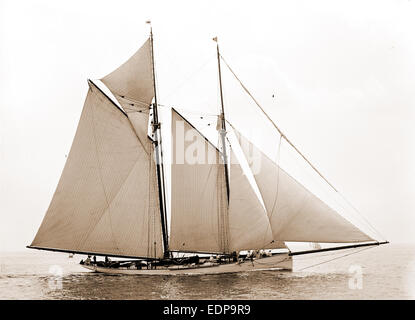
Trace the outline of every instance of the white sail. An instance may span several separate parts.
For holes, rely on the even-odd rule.
[[[148,143],[149,137],[149,118],[151,109],[149,105],[143,106],[137,104],[131,103],[125,99],[118,97],[118,100],[123,108],[129,119],[134,130],[141,145],[146,151],[148,153],[152,152],[154,148],[152,144]]]
[[[171,186],[171,229],[169,249],[180,251],[209,252],[223,252],[224,250],[221,245],[219,228],[220,224],[218,220],[220,214],[226,212],[226,193],[224,177],[224,167],[220,159],[220,155],[215,146],[206,141],[203,136],[199,133],[180,115],[172,109],[172,149]],[[200,152],[193,157],[192,147],[199,148]]]
[[[149,38],[136,53],[128,60],[118,68],[100,80],[108,87],[108,88],[120,104],[130,120],[141,144],[150,153],[153,146],[147,143],[148,137],[148,123],[150,108],[150,104],[154,96],[153,77],[151,54],[151,44]]]
[[[151,46],[150,39],[148,39],[137,52],[118,68],[100,80],[109,88],[109,89],[124,107],[124,103],[133,103],[144,107],[149,106],[154,96],[153,79],[151,56]],[[128,100],[126,101],[120,101],[120,98]]]
[[[173,153],[171,186],[172,190],[170,250],[183,251],[210,252],[228,252],[244,250],[270,248],[282,248],[286,246],[282,243],[273,242],[270,224],[264,209],[244,174],[232,150],[231,152],[229,208],[227,204],[226,188],[223,163],[219,151],[200,134],[196,129],[174,110],[172,110],[172,139]]]
[[[230,251],[235,251],[281,247],[281,245],[273,241],[271,227],[266,212],[251,186],[240,165],[231,147],[230,154],[230,173],[229,220],[229,243]]]
[[[148,138],[140,141],[128,118],[96,87],[91,83],[71,150],[57,188],[45,217],[31,246],[39,248],[112,255],[142,257],[163,257],[160,215],[155,165],[152,154],[151,142]]]
[[[243,152],[247,158],[251,158],[251,154],[259,155],[250,164],[252,170],[255,165],[254,176],[264,201],[265,205],[272,228],[273,240],[300,242],[317,242],[336,243],[359,242],[374,240],[368,236],[319,199],[271,160],[254,145],[239,133],[235,130],[239,139]],[[259,172],[256,168],[260,168]]]

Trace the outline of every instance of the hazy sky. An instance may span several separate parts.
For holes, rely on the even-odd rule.
[[[415,171],[414,120],[415,94],[415,1],[101,1],[0,1],[0,250],[21,250],[32,241],[54,192],[72,142],[87,90],[87,78],[98,79],[112,71],[139,48],[148,35],[147,18],[153,21],[160,103],[198,110],[200,104],[208,114],[217,112],[217,81],[215,67],[215,45],[210,38],[218,35],[223,55],[281,128],[329,179],[391,242],[415,242]],[[224,91],[229,115],[241,113],[232,101],[238,101],[237,87],[225,73]],[[260,124],[254,116],[241,118],[235,117],[235,123],[254,132]]]

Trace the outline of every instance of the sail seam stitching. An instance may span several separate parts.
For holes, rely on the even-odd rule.
[[[87,228],[90,230],[89,231],[86,235],[88,236],[82,241],[81,241],[80,245],[83,246],[86,241],[87,241],[89,237],[96,228],[99,223],[102,219],[105,213],[109,208],[112,201],[108,202],[108,197],[103,180],[102,173],[102,169],[101,162],[98,150],[96,138],[95,123],[95,105],[92,109],[92,123],[94,142],[95,150],[98,162],[98,170],[101,183],[107,205],[107,207],[105,208],[96,224],[92,228]],[[111,217],[110,219],[110,224],[112,236],[112,240],[114,243],[117,250],[119,250],[118,245],[115,239],[113,229],[112,230]],[[124,184],[122,182],[121,186]]]

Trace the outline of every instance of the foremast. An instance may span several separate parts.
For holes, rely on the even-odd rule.
[[[155,64],[154,59],[153,36],[151,22],[147,21],[150,25],[150,33],[151,55],[154,95],[153,112],[152,127],[153,141],[155,156],[157,176],[160,207],[160,211],[162,230],[163,242],[164,254],[164,258],[169,258],[170,256],[168,241],[167,214],[166,213],[165,186],[164,179],[163,156],[162,152],[161,125],[158,118],[157,89],[156,91]]]

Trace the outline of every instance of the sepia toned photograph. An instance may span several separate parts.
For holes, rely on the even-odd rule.
[[[163,300],[154,316],[197,316],[252,315],[256,300],[415,300],[415,94],[415,2],[411,0],[314,1],[135,1],[131,0],[107,1],[0,0],[0,300]],[[210,305],[175,304],[169,300],[210,300]],[[219,305],[221,300],[235,302]]]

